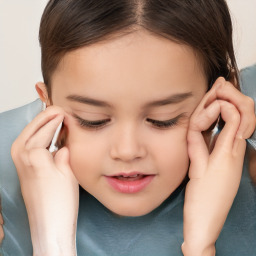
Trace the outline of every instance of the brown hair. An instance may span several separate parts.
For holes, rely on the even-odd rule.
[[[44,81],[47,87],[50,98],[51,96],[51,77],[58,65],[61,59],[66,53],[81,47],[105,40],[109,40],[114,36],[121,36],[127,33],[131,33],[139,28],[143,28],[156,35],[165,37],[175,42],[188,45],[194,49],[196,53],[200,56],[208,82],[210,88],[214,82],[219,76],[223,76],[226,80],[238,82],[238,72],[233,48],[232,35],[232,24],[227,4],[224,0],[50,0],[45,9],[41,20],[39,36],[42,54],[42,70]]]

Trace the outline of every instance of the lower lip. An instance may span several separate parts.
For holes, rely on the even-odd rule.
[[[119,192],[124,193],[136,193],[142,190],[152,181],[155,176],[156,175],[148,175],[138,180],[130,181],[120,180],[116,178],[108,176],[104,176],[106,177],[108,182],[113,188]]]

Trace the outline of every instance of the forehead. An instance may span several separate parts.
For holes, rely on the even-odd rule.
[[[191,47],[176,43],[165,38],[156,36],[144,31],[139,31],[107,41],[98,43],[75,50],[66,54],[61,61],[57,69],[53,75],[53,92],[54,86],[61,83],[63,89],[69,89],[72,84],[72,90],[77,90],[77,94],[85,90],[90,93],[90,87],[98,92],[107,90],[117,90],[125,88],[141,88],[145,87],[149,93],[157,93],[155,88],[166,87],[170,91],[172,87],[176,89],[185,85],[203,84],[206,80],[199,59]]]

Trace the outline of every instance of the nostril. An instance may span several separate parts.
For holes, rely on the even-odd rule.
[[[127,124],[124,128],[119,130],[115,130],[115,134],[113,131],[113,137],[111,138],[111,142],[109,150],[110,157],[115,160],[126,162],[130,162],[136,160],[142,159],[143,158],[147,155],[146,142],[143,138],[143,137],[141,133],[135,126],[131,127],[128,127],[132,125],[131,124]]]
[[[134,144],[135,145],[117,145],[116,147],[112,147],[110,151],[110,157],[116,160],[121,160],[127,162],[133,161],[136,160],[143,158],[147,155],[146,153],[146,149],[142,146]]]

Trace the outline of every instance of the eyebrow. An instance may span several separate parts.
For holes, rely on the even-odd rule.
[[[78,95],[70,95],[66,97],[68,100],[78,102],[83,104],[94,105],[92,106],[103,107],[111,107],[111,105],[106,102],[103,101],[90,98]]]
[[[163,99],[158,100],[150,102],[145,105],[145,108],[156,107],[163,106],[171,104],[176,104],[186,100],[187,99],[193,96],[193,93],[191,92],[186,92],[188,93],[184,93],[174,94]],[[104,101],[98,100],[83,96],[79,95],[70,95],[66,97],[68,100],[84,104],[100,107],[110,107],[112,106],[108,103]]]
[[[175,94],[171,95],[163,99],[154,101],[147,103],[145,107],[148,108],[152,107],[156,107],[163,106],[171,104],[176,104],[180,103],[193,96],[193,93],[191,92],[185,92],[187,93],[183,93]]]

